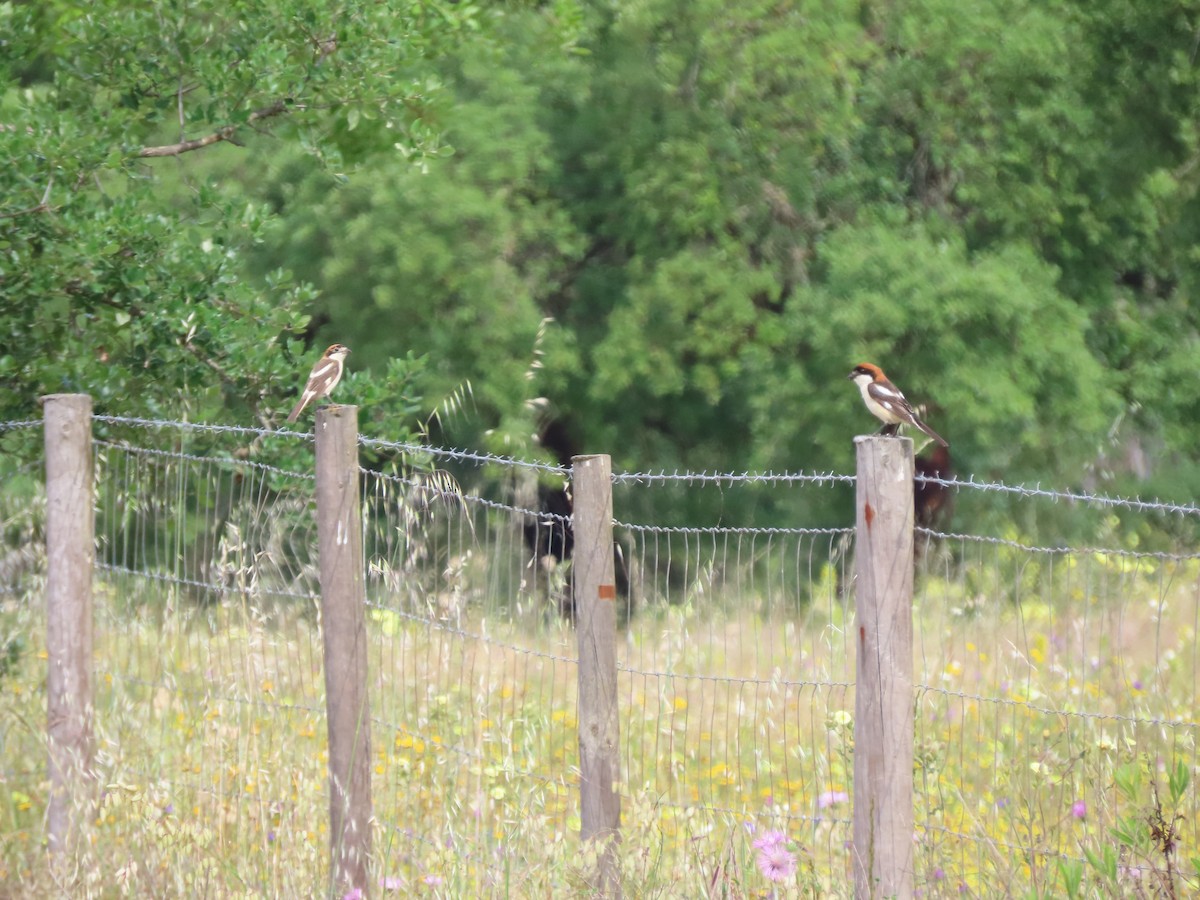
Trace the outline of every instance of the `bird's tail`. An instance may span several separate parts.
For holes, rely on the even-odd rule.
[[[919,429],[941,446],[949,448],[948,442],[918,418],[915,423]]]

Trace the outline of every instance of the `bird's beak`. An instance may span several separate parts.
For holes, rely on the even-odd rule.
[[[852,372],[847,375],[847,380],[853,380],[856,374],[856,373],[852,371]]]

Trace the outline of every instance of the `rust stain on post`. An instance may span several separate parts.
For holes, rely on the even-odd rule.
[[[865,525],[869,530],[872,526],[875,513],[869,501],[864,504],[864,513]]]

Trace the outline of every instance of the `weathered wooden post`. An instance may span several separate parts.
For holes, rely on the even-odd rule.
[[[619,733],[616,670],[616,598],[614,560],[611,461],[607,455],[574,456],[572,473],[574,549],[573,582],[579,659],[578,670],[578,723],[581,778],[581,839],[585,844],[593,839],[605,845],[592,883],[601,896],[620,896],[617,851],[620,824],[619,767]]]
[[[857,650],[854,740],[853,845],[856,898],[913,898],[913,751],[914,729],[912,596],[913,592],[914,463],[911,439],[883,436],[860,436],[855,439],[857,454],[856,531],[856,618]]]
[[[92,677],[93,653],[92,579],[94,562],[94,501],[90,396],[77,394],[56,394],[43,397],[46,470],[47,634],[48,675],[47,680],[49,793],[47,819],[48,848],[56,854],[68,849],[78,831],[78,824],[92,814],[81,787],[90,774],[93,757],[92,717],[93,713]]]
[[[315,416],[317,516],[327,715],[330,807],[331,871],[338,895],[357,887],[367,894],[371,848],[370,715],[367,687],[367,648],[356,406],[329,406],[318,409]]]

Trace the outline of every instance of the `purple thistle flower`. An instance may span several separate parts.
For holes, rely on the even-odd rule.
[[[759,853],[757,862],[760,870],[765,877],[772,881],[778,882],[789,878],[796,872],[796,860],[794,855],[782,844],[762,848]]]
[[[1082,819],[1086,818],[1087,812],[1087,803],[1081,799],[1076,801],[1072,804],[1071,811],[1071,815],[1076,819]]]
[[[752,842],[752,846],[756,849],[764,851],[786,846],[788,839],[785,832],[772,830],[764,832]]]
[[[825,809],[849,801],[849,796],[847,792],[843,791],[834,791],[830,790],[819,795],[817,803],[819,809]]]

